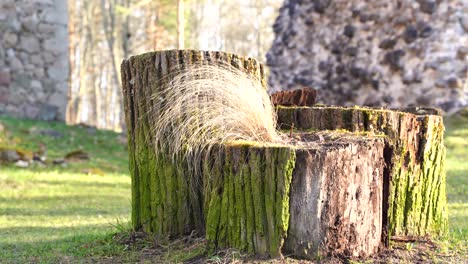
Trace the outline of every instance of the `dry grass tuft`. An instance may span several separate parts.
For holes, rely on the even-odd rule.
[[[158,103],[155,107],[155,122],[152,126],[157,146],[163,148],[165,152],[172,155],[173,160],[188,160],[190,164],[199,164],[202,158],[202,153],[209,153],[212,146],[238,140],[271,143],[282,141],[276,128],[276,114],[266,89],[262,86],[260,81],[249,76],[244,72],[229,65],[219,65],[201,64],[192,66],[188,69],[180,71],[170,79],[168,84],[156,93],[153,99]]]

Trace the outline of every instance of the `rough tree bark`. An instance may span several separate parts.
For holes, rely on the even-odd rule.
[[[280,105],[283,106],[311,106],[315,105],[316,101],[317,91],[311,88],[303,88],[294,90],[277,92],[271,95],[271,99],[272,103],[276,106]]]
[[[290,221],[288,235],[285,242],[284,251],[289,254],[310,259],[328,255],[347,256],[366,256],[377,252],[381,245],[384,213],[382,208],[387,199],[383,195],[384,178],[386,173],[384,156],[385,146],[383,138],[374,137],[366,137],[349,133],[319,133],[319,139],[310,139],[316,142],[317,146],[296,149],[296,164],[292,177],[292,182],[290,196]]]
[[[365,256],[377,252],[382,240],[383,197],[384,159],[384,139],[376,137],[365,137],[348,133],[323,133],[319,135],[308,133],[297,133],[291,144],[277,145],[242,144],[231,146],[223,146],[217,157],[212,160],[205,160],[204,171],[204,208],[206,219],[206,236],[210,250],[229,247],[266,256],[278,256],[283,252],[297,256],[309,258],[331,254],[353,256]]]
[[[125,60],[121,66],[125,110],[129,139],[130,170],[132,175],[132,220],[134,227],[163,236],[174,237],[188,234],[194,230],[207,238],[209,250],[231,247],[266,256],[277,256],[284,252],[308,258],[332,254],[351,256],[365,256],[375,253],[387,238],[389,224],[392,233],[417,234],[442,233],[446,230],[445,181],[441,175],[444,150],[441,140],[443,128],[440,117],[433,115],[423,115],[394,111],[357,108],[307,107],[279,107],[279,124],[289,132],[292,122],[299,131],[294,133],[281,145],[269,145],[252,142],[241,142],[217,146],[203,162],[199,188],[194,190],[186,163],[173,164],[168,153],[153,144],[152,125],[158,110],[154,108],[153,94],[164,85],[177,70],[198,63],[209,62],[213,63],[226,62],[256,77],[265,85],[263,67],[254,60],[227,53],[181,50],[171,50],[148,53]],[[310,132],[311,129],[332,131]]]
[[[215,158],[204,161],[204,209],[206,217],[206,235],[209,250],[221,249],[227,247],[267,256],[275,256],[280,255],[283,242],[287,232],[289,221],[289,193],[293,169],[295,165],[295,150],[285,146],[262,146],[243,143],[238,145],[221,146]]]

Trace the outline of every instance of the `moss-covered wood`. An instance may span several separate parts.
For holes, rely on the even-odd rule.
[[[271,146],[253,146],[248,145],[222,146],[212,159],[207,159],[204,166],[206,178],[204,182],[208,183],[205,187],[205,201],[208,205],[206,211],[206,236],[210,249],[232,247],[248,252],[268,256],[276,256],[280,255],[283,242],[288,229],[289,217],[289,191],[293,169],[295,164],[295,151],[287,147]]]
[[[221,146],[210,154],[210,158],[205,160],[203,167],[205,200],[206,234],[209,250],[219,249],[228,247],[265,256],[275,257],[283,253],[310,259],[328,255],[367,256],[376,253],[382,244],[383,192],[385,165],[384,155],[385,147],[384,139],[380,137],[370,137],[342,132],[325,132],[318,135],[308,133],[292,135],[298,142],[278,146],[243,143]]]
[[[447,233],[447,211],[444,162],[445,158],[445,148],[443,142],[443,136],[444,128],[442,118],[436,110],[415,108],[398,111],[385,109],[375,109],[356,107],[348,108],[315,106],[317,107],[278,107],[278,123],[283,129],[288,129],[294,124],[295,129],[304,130],[346,130],[356,132],[365,132],[385,135],[388,140],[388,147],[392,148],[392,154],[387,156],[390,172],[390,185],[388,191],[389,198],[388,211],[388,223],[384,218],[384,225],[388,225],[390,235],[442,235]]]
[[[383,181],[385,168],[384,153],[385,144],[383,138],[332,132],[319,134],[323,141],[311,143],[316,136],[310,134],[300,140],[306,145],[263,146],[244,143],[219,147],[203,165],[204,175],[204,190],[206,225],[206,236],[210,250],[229,247],[236,248],[244,251],[272,257],[284,253],[310,259],[326,255],[366,256],[375,253],[381,245],[382,237],[382,227]],[[304,136],[295,133],[294,137]]]
[[[164,150],[159,146],[155,146],[152,131],[152,126],[158,113],[154,96],[177,72],[194,64],[209,63],[214,64],[218,63],[229,64],[246,72],[266,85],[264,75],[263,66],[252,59],[238,56],[229,53],[187,50],[168,50],[148,53],[132,57],[123,61],[121,70],[126,120],[129,138],[129,147],[130,169],[132,180],[132,222],[135,228],[140,228],[158,235],[173,237],[189,233],[196,229],[202,235],[205,227],[202,191],[190,191],[194,181],[187,169],[187,164],[180,163],[174,164],[170,158],[171,154]]]

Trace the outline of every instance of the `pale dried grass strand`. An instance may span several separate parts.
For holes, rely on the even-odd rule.
[[[153,128],[153,135],[159,148],[163,148],[164,152],[169,153],[174,161],[186,160],[191,164],[200,164],[203,153],[209,152],[214,145],[240,140],[261,143],[276,143],[282,140],[276,128],[276,114],[275,109],[265,88],[258,79],[252,77],[238,69],[226,64],[201,64],[199,65],[192,65],[187,69],[178,70],[176,75],[171,77],[170,81],[155,94],[153,99],[156,103]]]

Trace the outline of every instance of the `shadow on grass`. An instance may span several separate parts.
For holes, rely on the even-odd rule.
[[[454,168],[449,168],[451,167],[447,168],[446,167],[447,176],[451,177],[458,176],[468,176],[467,173],[468,172],[464,169]],[[466,158],[468,158],[467,156]],[[468,163],[468,160],[467,161]]]
[[[449,203],[457,202],[468,203],[468,197],[467,193],[468,189],[468,173],[466,170],[462,169],[451,168],[447,168],[447,179],[446,177],[447,185],[447,198]]]
[[[71,241],[75,239],[72,239],[78,237],[83,237],[83,231],[87,230],[91,230],[101,228],[111,228],[111,223],[107,224],[92,224],[72,226],[57,227],[25,226],[18,226],[14,227],[0,228],[0,234],[11,234],[26,233],[30,237],[39,238],[37,239],[41,241],[36,241],[26,242],[16,241],[13,243],[0,244],[1,248],[7,245],[14,246],[24,244],[49,243],[54,243],[55,239],[48,239],[46,234],[61,235],[62,239],[61,240]],[[80,234],[82,235],[75,236],[72,234]],[[69,235],[63,235],[67,233]]]
[[[44,166],[38,165],[34,163],[30,166],[26,168],[19,168],[11,164],[7,164],[2,168],[8,169],[15,172],[18,171],[25,171],[29,173],[39,173],[46,174],[50,173],[65,174],[76,174],[85,177],[102,177],[101,175],[97,175],[85,173],[83,173],[83,170],[90,169],[96,169],[100,171],[105,174],[111,174],[120,177],[130,177],[130,173],[125,162],[125,168],[118,168],[114,166],[111,169],[108,165],[115,161],[110,162],[109,160],[105,159],[99,160],[93,159],[93,160],[71,163],[66,167],[62,167],[58,165],[53,165],[49,164]]]

